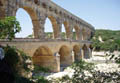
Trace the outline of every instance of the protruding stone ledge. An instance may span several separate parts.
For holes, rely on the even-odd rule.
[[[75,42],[86,43],[93,43],[90,41],[86,41],[88,40],[84,41],[78,40],[64,39],[41,39],[27,38],[17,38],[15,39],[14,39],[11,41],[8,39],[0,39],[0,42]]]

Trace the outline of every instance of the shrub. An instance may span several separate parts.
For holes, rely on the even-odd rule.
[[[30,80],[26,78],[22,75],[22,73],[30,71],[29,67],[28,69],[28,64],[26,62],[27,59],[30,59],[30,57],[29,57],[23,52],[14,47],[7,46],[5,47],[4,48],[5,54],[5,58],[4,58],[6,62],[9,66],[11,68],[12,72],[14,75],[16,83],[32,83],[28,81]]]
[[[34,65],[34,71],[32,71],[36,73],[43,72],[45,73],[50,72],[50,68],[44,67],[38,65]]]
[[[5,60],[10,67],[14,73],[15,76],[18,72],[17,64],[18,64],[20,59],[18,55],[18,53],[15,47],[6,46],[5,48],[4,46],[5,54]]]
[[[80,60],[82,61],[76,62],[72,65],[73,70],[74,69],[75,70],[73,75],[71,79],[69,76],[65,76],[59,79],[52,79],[52,82],[55,83],[119,83],[120,81],[120,72],[119,71],[111,72],[102,72],[98,70],[95,70],[94,68],[94,64],[90,63],[88,63],[84,61]]]
[[[15,83],[35,83],[29,79],[24,77],[19,76],[17,77],[16,78]]]
[[[92,46],[94,47],[95,51],[109,51],[109,49],[112,53],[114,51],[120,50],[120,41],[119,34],[120,36],[120,31],[116,31],[106,30],[96,30],[96,32],[92,40],[93,44]],[[104,42],[100,42],[98,38],[99,38],[100,35],[101,37],[103,41]]]
[[[36,83],[49,83],[49,81],[42,76],[39,76],[39,77]]]

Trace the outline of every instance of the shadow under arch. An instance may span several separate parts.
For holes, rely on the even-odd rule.
[[[86,45],[85,43],[82,48],[83,52],[83,56],[85,59],[89,59],[90,58],[89,54],[89,50]]]
[[[40,66],[49,68],[50,70],[56,72],[56,70],[57,64],[54,63],[58,63],[56,61],[54,56],[53,55],[52,51],[46,46],[41,46],[37,49],[36,50],[34,53],[33,58],[32,56],[33,64]]]
[[[78,60],[82,59],[82,57],[81,50],[79,45],[74,45],[73,48],[74,53],[74,57],[75,61],[80,61]]]
[[[39,34],[38,36],[39,32],[38,33],[40,26],[39,20],[37,14],[32,8],[28,7],[21,7],[22,9],[26,11],[29,15],[32,21],[33,27],[33,34],[34,38],[39,38]],[[17,10],[16,8],[16,12],[20,9],[19,7]]]
[[[65,67],[71,65],[72,63],[72,59],[71,52],[69,47],[65,45],[64,45],[62,46],[61,46],[59,50],[60,58],[60,65],[61,67]]]

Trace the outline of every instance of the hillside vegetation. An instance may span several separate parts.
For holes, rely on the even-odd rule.
[[[93,42],[92,46],[94,51],[111,51],[111,52],[115,50],[118,51],[116,50],[120,51],[120,30],[118,31],[106,30],[98,29],[100,30],[96,30],[95,34],[91,40]],[[53,37],[53,33],[51,32],[47,32],[46,35],[46,37],[52,39]],[[67,38],[65,36],[65,32],[62,32],[62,39],[63,39]],[[77,38],[76,37],[75,31],[73,34],[73,39]],[[27,36],[30,38],[33,36],[31,35]]]
[[[120,31],[105,30],[104,30],[96,30],[94,37],[92,39],[93,44],[92,44],[95,51],[112,51],[116,50],[120,51]]]
[[[99,29],[98,31],[97,29],[93,38],[90,40],[94,43],[92,44],[93,50],[98,51],[111,51],[111,52],[116,50],[117,52],[117,50],[120,51],[120,31],[116,31],[108,30]],[[46,33],[46,34],[48,38],[52,38],[53,36],[51,32],[50,32]],[[63,40],[65,38],[65,34],[63,31],[62,36]],[[76,36],[74,31],[73,39],[75,39],[75,35]]]

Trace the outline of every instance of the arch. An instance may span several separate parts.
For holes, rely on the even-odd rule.
[[[32,21],[30,16],[27,12],[27,10],[26,12],[23,8],[19,8],[16,13],[16,17],[20,24],[21,28],[21,32],[16,34],[15,35],[16,38],[34,38],[33,35],[34,37],[33,32],[33,26]]]
[[[74,26],[76,36],[76,40],[77,40],[81,37],[78,35],[80,35],[79,31],[80,33],[80,30],[78,26]]]
[[[58,33],[59,29],[58,28],[56,19],[52,16],[48,16],[48,17],[50,20],[52,24],[53,30],[53,35],[54,37],[52,38],[57,38],[59,31]]]
[[[32,8],[28,7],[22,7],[22,9],[24,9],[29,15],[32,21],[33,27],[33,34],[34,38],[39,38],[39,34],[38,36],[39,32],[38,33],[40,26],[40,25],[37,14]],[[18,8],[16,11],[17,13]]]
[[[73,29],[72,32],[73,30],[73,35],[72,39],[75,40],[76,40],[76,32],[74,27]]]
[[[45,27],[44,31],[46,34],[46,38],[48,38],[53,39],[54,37],[52,24],[50,19],[48,18],[46,18],[45,25],[44,29]]]
[[[46,46],[41,46],[35,51],[34,56],[52,56],[53,55],[51,50]]]
[[[62,30],[61,31],[62,35],[62,39],[65,39],[66,37],[66,32],[64,24],[62,24]]]
[[[33,63],[39,66],[50,68],[51,71],[55,71],[57,69],[52,69],[58,67],[53,63],[56,63],[55,58],[53,55],[52,51],[46,46],[41,46],[37,49],[36,50],[34,53],[33,58],[32,56]]]
[[[82,59],[81,50],[79,45],[74,45],[73,49],[74,53],[74,57],[75,61],[80,61],[78,60]]]
[[[59,51],[60,57],[60,63],[61,67],[64,67],[69,65],[72,64],[71,52],[69,47],[65,45],[61,46],[61,47]]]
[[[84,44],[82,48],[83,50],[83,56],[85,59],[89,59],[90,58],[89,54],[89,50],[85,44]]]
[[[70,38],[71,30],[70,32],[69,23],[66,21],[63,22],[66,33],[66,35],[65,33],[66,38]]]

